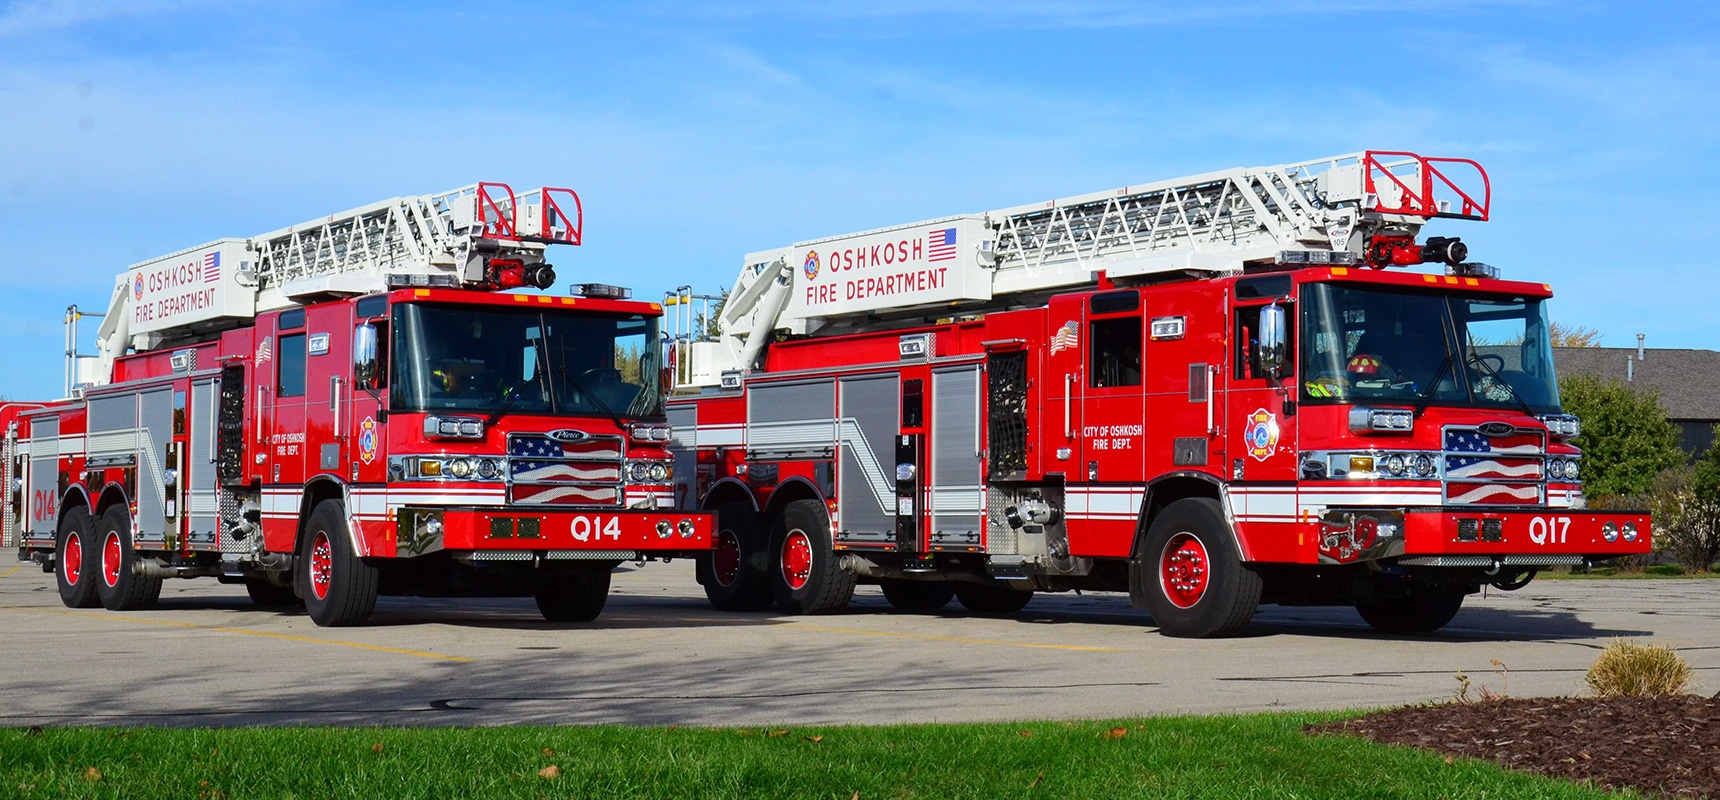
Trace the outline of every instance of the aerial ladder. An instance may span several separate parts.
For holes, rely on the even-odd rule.
[[[1001,209],[807,241],[748,255],[718,314],[715,338],[702,335],[700,314],[683,314],[674,335],[678,383],[684,388],[732,385],[756,366],[764,346],[775,337],[831,334],[981,312],[1005,304],[1030,304],[1054,292],[1096,283],[1238,273],[1255,266],[1314,264],[1383,266],[1463,262],[1468,249],[1456,238],[1433,237],[1418,245],[1416,235],[1431,218],[1488,219],[1491,186],[1483,169],[1473,160],[1424,157],[1406,152],[1368,151],[1291,164],[1223,170]],[[709,301],[683,287],[664,298],[669,306]]]
[[[544,288],[554,283],[554,268],[544,260],[549,244],[581,244],[583,213],[578,195],[569,189],[545,187],[517,194],[504,183],[480,182],[444,192],[388,199],[253,237],[223,239],[133,265],[117,277],[106,314],[98,315],[67,309],[68,338],[80,316],[101,316],[95,355],[79,355],[70,341],[67,350],[69,380],[80,387],[108,383],[114,361],[131,350],[144,351],[191,341],[261,313],[320,298],[365,294],[405,286],[509,289],[524,286]],[[200,289],[187,303],[181,290],[171,306],[147,307],[144,301],[186,286]]]

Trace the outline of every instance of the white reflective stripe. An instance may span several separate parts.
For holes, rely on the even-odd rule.
[[[138,428],[120,430],[89,434],[85,439],[89,454],[94,455],[129,454],[136,451],[139,446]]]
[[[86,437],[81,435],[58,436],[57,445],[58,455],[78,455],[84,453],[86,448]]]
[[[742,424],[724,424],[720,425],[697,425],[693,431],[693,444],[699,447],[740,446],[745,443],[745,434],[746,426]]]
[[[1132,520],[1137,518],[1146,491],[1141,487],[1103,487],[1069,487],[1066,491],[1066,516],[1077,519],[1125,519]]]

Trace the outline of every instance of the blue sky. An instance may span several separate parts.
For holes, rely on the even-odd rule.
[[[1020,0],[905,2],[364,3],[161,0],[24,0],[0,5],[0,397],[55,397],[62,383],[62,310],[69,302],[100,310],[114,276],[132,263],[225,236],[249,236],[390,196],[440,191],[480,180],[574,186],[586,203],[586,245],[552,257],[563,279],[630,284],[642,298],[683,283],[714,292],[732,280],[744,253],[814,237],[1007,206],[1226,167],[1283,163],[1372,148],[1479,159],[1493,177],[1494,217],[1490,223],[1439,223],[1427,233],[1463,236],[1474,258],[1555,287],[1554,318],[1599,329],[1610,345],[1720,348],[1712,287],[1720,177],[1720,15],[1706,4],[1545,2],[1027,2]]]

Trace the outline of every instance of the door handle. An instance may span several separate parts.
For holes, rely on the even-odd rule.
[[[1208,390],[1206,394],[1206,413],[1207,435],[1211,437],[1218,435],[1218,429],[1215,418],[1214,399],[1216,392],[1216,380],[1219,370],[1215,367],[1209,367]]]
[[[1072,396],[1073,374],[1066,373],[1064,377],[1064,385],[1065,395],[1063,409],[1063,426],[1066,439],[1074,439],[1074,434],[1072,427]]]
[[[334,438],[339,439],[345,438],[341,423],[341,415],[340,392],[343,383],[341,376],[330,376],[330,409],[333,415]]]

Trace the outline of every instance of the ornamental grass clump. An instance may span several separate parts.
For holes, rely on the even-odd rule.
[[[1632,697],[1683,694],[1690,687],[1692,668],[1670,647],[1655,645],[1640,645],[1630,641],[1615,641],[1604,649],[1585,676],[1585,682],[1596,695],[1602,697]]]

